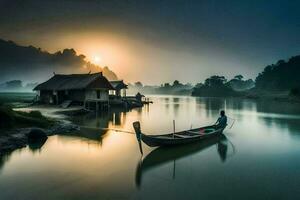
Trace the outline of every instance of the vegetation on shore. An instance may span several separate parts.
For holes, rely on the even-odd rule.
[[[199,83],[194,87],[192,92],[192,96],[196,96],[215,97],[225,97],[227,96],[234,97],[246,95],[244,91],[253,87],[254,86],[254,82],[250,79],[245,81],[243,80],[243,76],[239,75],[238,75],[233,79],[229,81],[228,82],[224,76],[211,76],[210,78],[206,79],[204,83]]]
[[[286,61],[284,60],[280,60],[275,64],[269,65],[264,68],[263,72],[260,73],[257,77],[255,81],[255,88],[259,90],[276,91],[289,91],[297,89],[299,90],[300,88],[300,55],[292,57]]]
[[[190,84],[183,84],[176,80],[175,80],[173,84],[167,83],[163,84],[160,86],[144,86],[141,82],[137,82],[134,84],[129,84],[129,90],[134,92],[141,91],[147,94],[164,94],[183,95],[187,95],[209,97],[246,97],[253,98],[266,97],[289,100],[293,100],[300,101],[300,55],[289,58],[287,61],[283,60],[279,60],[276,64],[272,64],[265,67],[263,71],[256,77],[255,82],[251,79],[245,80],[242,75],[237,75],[232,79],[228,81],[223,75],[215,75],[208,78],[203,82],[197,83],[194,87]]]
[[[36,97],[36,93],[32,92],[1,92],[0,95],[0,104],[5,104],[22,103],[32,103],[35,97]]]
[[[282,99],[291,99],[295,100],[300,99],[300,75],[299,77],[300,69],[300,55],[292,57],[286,61],[284,60],[279,60],[276,64],[272,64],[265,67],[263,71],[259,73],[254,82],[250,79],[245,81],[243,80],[243,76],[239,75],[235,76],[233,80],[227,81],[224,76],[213,76],[205,80],[204,84],[198,83],[194,88],[192,94],[194,96],[246,96],[257,97],[262,95],[265,97],[272,97]]]
[[[34,127],[47,128],[53,125],[54,121],[49,119],[44,116],[38,111],[24,112],[18,111],[14,111],[10,106],[6,105],[0,105],[0,129],[22,128],[30,127]]]

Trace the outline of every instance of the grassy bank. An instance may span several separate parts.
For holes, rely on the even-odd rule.
[[[32,104],[36,96],[36,93],[24,92],[0,92],[0,105],[4,105],[2,104],[8,105],[14,107],[12,108],[26,107]]]
[[[0,105],[0,129],[24,128],[29,127],[35,127],[46,128],[52,125],[53,125],[54,121],[49,119],[45,117],[38,111],[24,112],[11,110],[13,109],[10,106],[6,105]]]
[[[12,103],[21,102],[25,103],[32,102],[35,97],[36,97],[36,93],[24,92],[25,93],[17,92],[0,92],[0,103]]]

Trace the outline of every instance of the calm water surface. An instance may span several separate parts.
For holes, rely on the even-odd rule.
[[[300,106],[296,104],[245,100],[162,96],[152,96],[154,104],[138,109],[134,109],[128,112],[114,111],[93,116],[77,117],[75,121],[85,127],[80,133],[61,136],[52,136],[43,144],[32,144],[28,147],[16,151],[0,159],[0,199],[151,199],[298,199],[300,194]],[[142,131],[149,134],[157,134],[172,132],[172,120],[176,119],[176,130],[182,130],[215,122],[220,109],[225,109],[228,116],[235,119],[234,127],[225,131],[225,137],[191,145],[168,149],[155,149],[143,146],[145,154],[142,158],[138,149],[135,135],[112,130],[102,131],[93,128],[106,128],[133,131],[132,122],[139,120],[142,126]],[[229,119],[230,124],[234,121]]]

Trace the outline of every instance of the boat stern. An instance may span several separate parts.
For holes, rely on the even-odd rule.
[[[135,131],[136,135],[140,150],[141,154],[143,154],[141,139],[142,136],[140,122],[138,121],[134,122],[133,123],[133,127]]]

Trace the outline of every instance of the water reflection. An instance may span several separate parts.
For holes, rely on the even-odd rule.
[[[4,166],[6,162],[8,162],[12,153],[13,152],[9,152],[7,153],[1,154],[0,157],[0,175],[2,170],[2,169]]]
[[[174,113],[175,117],[177,117],[179,113],[180,103],[180,99],[178,97],[174,97],[176,98],[173,98],[173,105]]]
[[[29,140],[29,142],[28,146],[30,150],[34,153],[37,152],[41,152],[41,149],[46,142],[47,141],[47,137],[43,138],[41,138],[33,140]]]
[[[214,145],[218,146],[217,147],[217,152],[222,162],[226,161],[228,147],[227,144],[227,138],[223,133],[212,138],[207,139],[203,141],[196,142],[188,145],[182,145],[174,147],[160,147],[156,149],[151,152],[144,158],[139,162],[136,171],[135,181],[138,188],[141,187],[143,175],[148,171],[159,167],[166,164],[173,162],[173,178],[175,178],[176,170],[176,161],[182,158],[187,157],[200,152]]]
[[[114,108],[116,109],[111,109],[107,111],[103,111],[98,113],[92,113],[84,115],[77,116],[73,117],[72,121],[77,124],[79,125],[83,125],[92,127],[96,128],[108,128],[110,124],[115,125],[122,125],[126,119],[126,114],[128,111],[128,110],[120,108]]]
[[[162,96],[154,96],[150,99],[155,103],[148,106],[128,111],[120,109],[112,109],[108,111],[95,114],[74,117],[74,122],[81,126],[81,131],[74,133],[66,133],[61,136],[51,136],[45,143],[34,144],[5,156],[0,157],[0,183],[1,199],[39,199],[41,192],[48,199],[77,199],[83,196],[90,199],[242,199],[246,196],[250,198],[265,199],[275,199],[280,196],[284,199],[291,199],[299,191],[298,174],[300,166],[299,152],[300,138],[300,106],[293,104],[278,104],[278,102],[233,99]],[[155,149],[144,147],[146,157],[140,162],[140,153],[137,146],[135,135],[114,131],[118,130],[133,131],[131,123],[139,119],[143,131],[150,134],[160,134],[173,132],[172,120],[176,119],[176,131],[189,129],[191,125],[198,127],[215,122],[221,109],[225,109],[228,116],[236,119],[235,124],[232,129],[228,129],[223,133],[228,137],[219,138],[169,149],[161,148]],[[285,184],[278,186],[278,182],[283,180]],[[233,142],[239,152],[234,149]]]
[[[224,162],[226,161],[227,157],[228,145],[228,141],[230,141],[226,138],[225,134],[224,136],[223,134],[224,138],[219,140],[217,144],[217,150],[221,161]],[[235,151],[234,149],[233,151]]]
[[[70,133],[66,133],[63,135],[76,136],[92,140],[99,141],[101,144],[103,136],[108,132],[110,127],[117,127],[122,128],[125,123],[126,125],[126,118],[128,110],[120,108],[115,108],[107,111],[103,111],[99,113],[92,113],[84,115],[76,116],[72,118],[73,123],[74,123],[80,126],[80,131],[78,131]],[[142,111],[137,111],[140,112]]]

